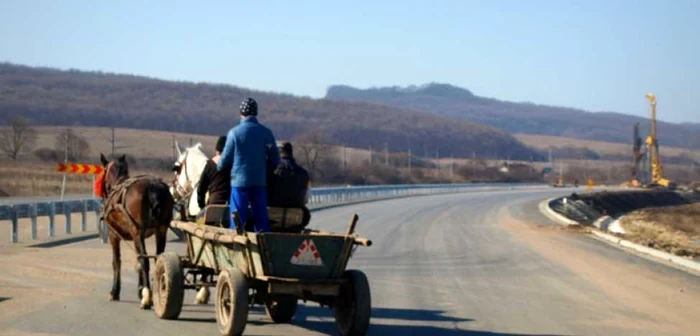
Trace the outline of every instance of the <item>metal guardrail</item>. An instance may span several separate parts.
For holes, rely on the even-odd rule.
[[[341,203],[380,198],[442,193],[459,192],[473,189],[479,187],[501,187],[538,185],[540,184],[492,184],[481,183],[477,184],[442,184],[400,185],[361,186],[322,188],[314,188],[309,201],[309,205],[319,205],[333,203]]]
[[[603,216],[603,215],[580,200],[572,200],[566,197],[561,197],[551,200],[549,203],[549,207],[554,211],[568,218],[585,225],[591,225],[598,219]]]
[[[0,205],[0,221],[10,221],[12,226],[11,231],[11,242],[15,243],[19,241],[19,219],[28,218],[31,220],[31,226],[30,235],[32,240],[38,240],[37,221],[39,217],[48,217],[49,222],[47,236],[52,237],[56,237],[55,224],[55,217],[61,215],[65,216],[65,234],[71,234],[73,229],[72,224],[72,214],[77,213],[81,213],[80,228],[80,232],[87,232],[88,213],[94,213],[95,217],[95,223],[99,223],[99,213],[101,201],[97,199],[84,199],[80,200],[58,201],[42,201],[34,203],[26,203],[7,205]]]
[[[100,228],[99,215],[101,200],[93,198],[83,198],[85,199],[56,200],[52,201],[46,199],[32,203],[28,202],[0,205],[0,221],[10,221],[12,226],[11,237],[11,242],[15,243],[19,241],[19,220],[28,217],[31,221],[31,240],[38,240],[37,223],[37,217],[48,217],[49,221],[47,237],[55,237],[55,218],[59,215],[65,215],[65,234],[72,234],[71,214],[76,213],[81,213],[80,232],[87,232],[87,218],[89,213],[95,213],[95,230],[104,233]],[[351,202],[384,198],[418,195],[461,192],[481,187],[516,187],[541,186],[541,184],[520,184],[514,183],[492,184],[478,183],[480,184],[442,184],[362,186],[340,187],[322,187],[313,189],[309,201],[309,205],[319,205]]]

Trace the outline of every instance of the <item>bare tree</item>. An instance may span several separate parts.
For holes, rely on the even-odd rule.
[[[327,138],[322,130],[318,129],[315,129],[296,137],[294,147],[298,149],[296,152],[300,154],[298,157],[304,167],[305,165],[312,176],[317,175],[323,179],[324,173],[321,168],[329,153],[330,149]]]
[[[75,133],[72,129],[68,128],[60,133],[56,136],[55,149],[57,153],[64,153],[65,160],[74,161],[87,157],[90,153],[90,146],[87,140],[83,137]]]
[[[9,157],[13,160],[17,160],[18,156],[22,153],[31,151],[35,146],[37,138],[37,131],[31,126],[31,122],[27,119],[19,116],[11,116],[6,119],[7,126],[3,128],[0,134],[0,149]]]

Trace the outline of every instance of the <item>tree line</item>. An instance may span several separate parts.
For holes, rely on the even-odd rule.
[[[322,129],[327,135],[327,141],[332,144],[361,148],[389,146],[393,151],[439,151],[442,155],[469,156],[475,153],[480,156],[542,160],[544,156],[503,131],[492,127],[463,120],[382,105],[317,99],[251,90],[234,86],[166,81],[134,76],[26,67],[0,63],[0,119],[12,115],[19,115],[33,120],[37,125],[113,127],[215,135],[225,133],[229,127],[237,122],[239,102],[248,97],[254,97],[259,103],[261,121],[272,129],[279,139],[292,139],[312,129]]]

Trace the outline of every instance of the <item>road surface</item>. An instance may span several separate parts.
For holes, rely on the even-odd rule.
[[[359,233],[375,241],[372,247],[358,249],[349,266],[367,273],[371,285],[373,307],[370,335],[696,335],[700,327],[700,278],[623,252],[576,232],[556,226],[537,212],[538,200],[567,193],[560,190],[530,191],[516,190],[407,198],[354,205],[315,212],[312,222],[313,228],[342,232],[353,212],[360,214]],[[111,253],[108,246],[93,240],[49,249],[0,247],[4,270],[0,275],[0,335],[218,335],[212,306],[192,305],[193,293],[189,293],[179,321],[160,321],[149,311],[139,311],[136,296],[135,259],[129,248],[123,247],[123,301],[115,304],[107,300],[111,279]],[[292,324],[272,325],[259,307],[252,311],[246,335],[313,335],[336,334],[331,311],[310,304],[300,306]],[[183,245],[171,242],[166,249],[183,252]]]

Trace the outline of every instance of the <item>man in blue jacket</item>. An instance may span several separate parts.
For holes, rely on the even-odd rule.
[[[231,193],[230,212],[236,211],[241,223],[245,229],[248,215],[248,204],[252,209],[256,232],[270,232],[267,208],[266,180],[268,167],[276,167],[280,160],[275,138],[270,130],[258,122],[257,118],[258,110],[257,102],[251,98],[247,98],[240,106],[241,123],[229,130],[221,157],[216,168],[221,171],[230,171],[231,181]],[[235,224],[231,221],[230,228],[235,230]]]

